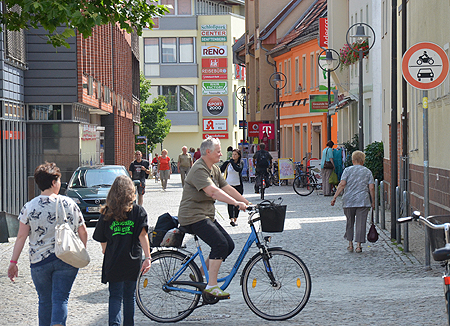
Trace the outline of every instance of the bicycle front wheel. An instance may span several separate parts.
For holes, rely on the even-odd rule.
[[[308,179],[306,175],[298,175],[294,180],[293,184],[293,188],[296,193],[301,196],[307,196],[311,194],[314,190],[314,188],[309,182],[308,184]]]
[[[137,305],[144,314],[153,321],[166,323],[179,321],[189,316],[198,303],[200,298],[200,294],[172,290],[168,290],[163,288],[167,283],[181,268],[186,259],[186,255],[180,252],[169,250],[152,253],[152,264],[150,270],[145,274],[140,274],[137,282],[136,299]],[[202,278],[199,268],[194,262],[190,262],[185,270],[175,281],[192,281],[190,274],[194,276],[197,282],[201,282]],[[195,290],[199,289],[185,285],[170,285],[173,287]]]
[[[286,320],[298,314],[305,306],[310,296],[311,288],[311,278],[308,269],[301,259],[292,253],[281,249],[269,249],[270,259],[266,263],[261,253],[256,254],[245,267],[242,276],[242,289],[245,302],[256,315],[268,320]],[[267,269],[272,270],[275,281],[272,285]]]

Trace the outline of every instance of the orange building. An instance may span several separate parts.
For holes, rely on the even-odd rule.
[[[286,77],[286,86],[280,90],[280,129],[281,157],[292,157],[296,162],[305,157],[310,158],[321,158],[321,153],[327,142],[327,115],[328,107],[327,103],[315,103],[313,98],[310,102],[310,95],[320,95],[324,98],[319,100],[327,102],[327,92],[319,91],[319,76],[322,72],[318,64],[318,58],[323,49],[319,47],[319,19],[327,16],[327,4],[325,0],[319,0],[306,12],[302,16],[285,36],[278,41],[276,46],[269,53],[277,65],[277,72],[282,72]],[[337,118],[335,114],[331,118],[331,140],[337,143]],[[322,104],[322,110],[317,110],[317,104]]]

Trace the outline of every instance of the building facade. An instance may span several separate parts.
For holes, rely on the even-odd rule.
[[[229,146],[237,148],[242,139],[242,133],[239,129],[239,121],[242,117],[242,105],[235,95],[238,87],[244,85],[245,76],[240,68],[236,69],[233,63],[231,46],[244,31],[243,1],[176,0],[178,1],[161,1],[161,4],[172,4],[171,13],[158,19],[153,30],[145,30],[140,40],[142,57],[141,68],[145,76],[152,84],[150,101],[160,95],[164,96],[168,105],[167,118],[171,120],[172,125],[169,134],[155,152],[160,153],[162,148],[168,149],[169,157],[176,159],[182,146],[197,149],[204,138],[211,136],[221,139],[223,150]]]

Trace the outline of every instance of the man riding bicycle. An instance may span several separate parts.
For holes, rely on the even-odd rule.
[[[180,225],[187,229],[189,233],[195,234],[212,248],[206,263],[209,271],[209,282],[204,291],[220,299],[229,297],[229,294],[221,290],[217,283],[218,272],[223,260],[228,257],[234,248],[234,243],[229,235],[218,222],[215,218],[215,201],[219,200],[231,205],[238,206],[240,210],[245,210],[250,202],[242,196],[238,191],[226,182],[217,165],[222,155],[221,151],[220,140],[215,138],[209,137],[203,141],[200,148],[201,154],[201,158],[196,161],[186,177],[178,213],[178,218]]]
[[[264,177],[267,182],[269,176],[268,169],[272,166],[272,162],[273,158],[269,152],[265,150],[265,143],[260,143],[260,149],[254,154],[253,159],[254,166],[256,167],[255,193],[259,193],[259,189],[262,185],[262,178]]]

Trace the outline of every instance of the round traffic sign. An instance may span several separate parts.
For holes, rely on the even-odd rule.
[[[421,42],[410,47],[403,56],[402,61],[402,74],[406,81],[413,87],[424,90],[428,90],[437,87],[444,81],[447,76],[449,68],[449,60],[444,50],[439,46],[430,42]]]

